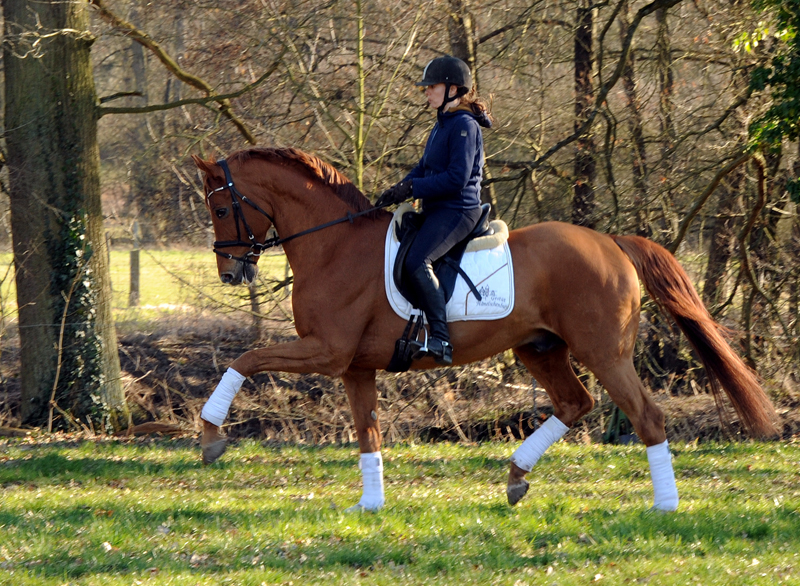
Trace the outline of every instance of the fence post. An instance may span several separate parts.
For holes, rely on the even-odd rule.
[[[128,304],[129,308],[138,306],[140,298],[140,261],[139,238],[139,226],[138,221],[134,221],[132,229],[133,235],[133,247],[130,253],[130,287]]]
[[[261,306],[257,288],[256,281],[254,280],[248,285],[249,292],[250,304],[252,315],[252,328],[256,340],[260,339],[262,332],[262,325]]]

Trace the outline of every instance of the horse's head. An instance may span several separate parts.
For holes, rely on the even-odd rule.
[[[261,251],[256,244],[264,242],[267,233],[272,224],[272,217],[259,208],[253,206],[251,198],[257,189],[240,165],[234,167],[235,179],[230,174],[227,179],[225,170],[219,162],[206,161],[192,154],[195,164],[204,173],[205,203],[210,212],[215,236],[214,251],[217,255],[218,274],[224,283],[233,284],[250,283],[255,279],[258,269],[256,265]]]

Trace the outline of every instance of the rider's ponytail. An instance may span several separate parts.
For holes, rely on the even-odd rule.
[[[471,90],[460,99],[460,106],[469,108],[476,117],[480,125],[486,127],[491,127],[494,120],[490,110],[492,104],[476,94],[478,93],[474,85]]]

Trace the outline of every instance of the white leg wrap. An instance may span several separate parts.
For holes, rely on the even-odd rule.
[[[213,393],[204,406],[201,413],[201,418],[217,426],[221,426],[227,416],[231,404],[235,396],[240,389],[246,377],[231,368],[228,368]]]
[[[383,466],[381,452],[375,452],[373,453],[362,453],[360,457],[359,467],[362,471],[363,487],[363,494],[358,504],[347,511],[364,510],[376,511],[383,507],[385,500],[383,476]]]
[[[654,491],[654,502],[653,509],[663,511],[673,511],[677,510],[679,499],[668,442],[664,441],[663,443],[651,446],[646,448]]]
[[[530,436],[523,442],[511,457],[511,461],[520,468],[529,472],[544,453],[551,445],[562,438],[569,428],[565,425],[555,416],[551,416]]]

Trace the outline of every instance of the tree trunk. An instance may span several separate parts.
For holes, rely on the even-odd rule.
[[[96,100],[90,57],[91,37],[86,2],[69,2],[17,0],[3,0],[6,119],[11,212],[21,344],[21,417],[25,424],[41,425],[47,421],[52,395],[60,413],[98,430],[118,430],[129,422],[121,384],[116,335],[113,322],[107,251],[102,222],[97,135]]]
[[[466,0],[448,0],[449,8],[448,28],[451,54],[467,63],[473,75],[474,84],[478,87],[477,55],[477,47],[473,19]]]
[[[674,163],[672,150],[676,143],[676,131],[673,114],[674,77],[672,65],[670,32],[668,22],[668,9],[661,8],[656,10],[656,19],[658,24],[656,42],[656,56],[659,98],[659,125],[661,149],[661,176],[669,187],[672,177]],[[677,232],[679,220],[674,212],[672,192],[668,190],[661,193],[660,197],[664,218],[661,228],[665,234],[662,242],[672,240],[672,236]]]
[[[647,206],[647,159],[641,109],[636,89],[634,61],[634,51],[631,47],[623,70],[622,79],[629,113],[628,124],[631,135],[632,155],[633,199],[635,218],[635,231],[637,235],[649,237],[652,231],[649,222]],[[622,43],[626,39],[630,26],[629,8],[628,1],[624,0],[620,13],[620,36]]]
[[[793,329],[795,336],[795,348],[796,356],[800,359],[800,272],[796,263],[792,268],[792,275],[789,280],[789,320],[793,325]],[[788,250],[791,258],[800,258],[800,220],[797,213],[800,209],[800,205],[795,204],[795,214],[791,226],[790,239]],[[800,144],[798,144],[798,157],[793,164],[794,177],[800,177]]]
[[[725,274],[728,263],[735,251],[736,242],[735,225],[735,216],[740,207],[739,200],[739,195],[744,176],[744,171],[741,167],[734,170],[722,183],[719,188],[720,196],[717,210],[710,236],[710,244],[703,288],[703,301],[710,309],[720,304],[723,291],[721,287],[722,279]]]
[[[576,130],[584,123],[593,105],[593,12],[592,3],[588,0],[581,0],[577,13],[574,49],[575,109],[575,126]],[[596,206],[594,189],[596,174],[595,147],[591,132],[587,133],[576,141],[576,152],[574,166],[572,221],[575,224],[593,228],[595,224],[594,211]]]
[[[788,310],[790,327],[794,334],[795,338],[795,352],[797,357],[800,358],[800,271],[796,266],[793,270],[789,279],[789,295]],[[800,258],[800,221],[796,216],[791,225],[791,230],[790,241],[788,249],[790,253],[794,253],[794,258]]]
[[[477,67],[477,43],[473,17],[467,0],[448,0],[449,11],[448,28],[451,54],[467,63],[473,76],[474,87],[479,90],[479,73]],[[496,190],[493,182],[481,188],[481,203],[489,203],[492,207],[492,217],[496,217],[498,207]],[[492,179],[492,174],[489,165],[485,165],[483,170],[485,179]]]
[[[665,153],[674,146],[676,137],[676,130],[674,125],[673,110],[674,78],[672,65],[670,35],[667,17],[669,11],[663,7],[656,10],[656,18],[658,25],[656,44],[656,53],[659,89],[659,115],[660,129],[662,136],[662,148]]]
[[[735,253],[737,246],[736,239],[737,225],[736,214],[741,211],[742,196],[746,187],[746,164],[733,170],[723,181],[719,188],[720,196],[710,238],[710,246],[703,287],[703,301],[707,306],[714,307],[722,301],[721,297],[723,293],[720,286],[727,269],[729,261]],[[734,74],[733,85],[736,90],[743,91],[748,85],[748,76],[743,72]],[[748,117],[744,111],[737,118],[745,121]],[[747,133],[744,127],[739,135]]]
[[[753,271],[763,293],[757,293],[751,308],[751,323],[753,348],[757,355],[762,355],[768,351],[768,347],[772,342],[770,333],[777,324],[774,320],[772,304],[781,297],[781,287],[785,274],[794,263],[790,261],[789,266],[784,265],[777,244],[778,223],[783,215],[779,203],[774,200],[783,196],[785,190],[780,188],[781,184],[779,170],[783,153],[781,148],[764,153],[765,163],[765,204],[753,229],[749,243],[750,259]]]

